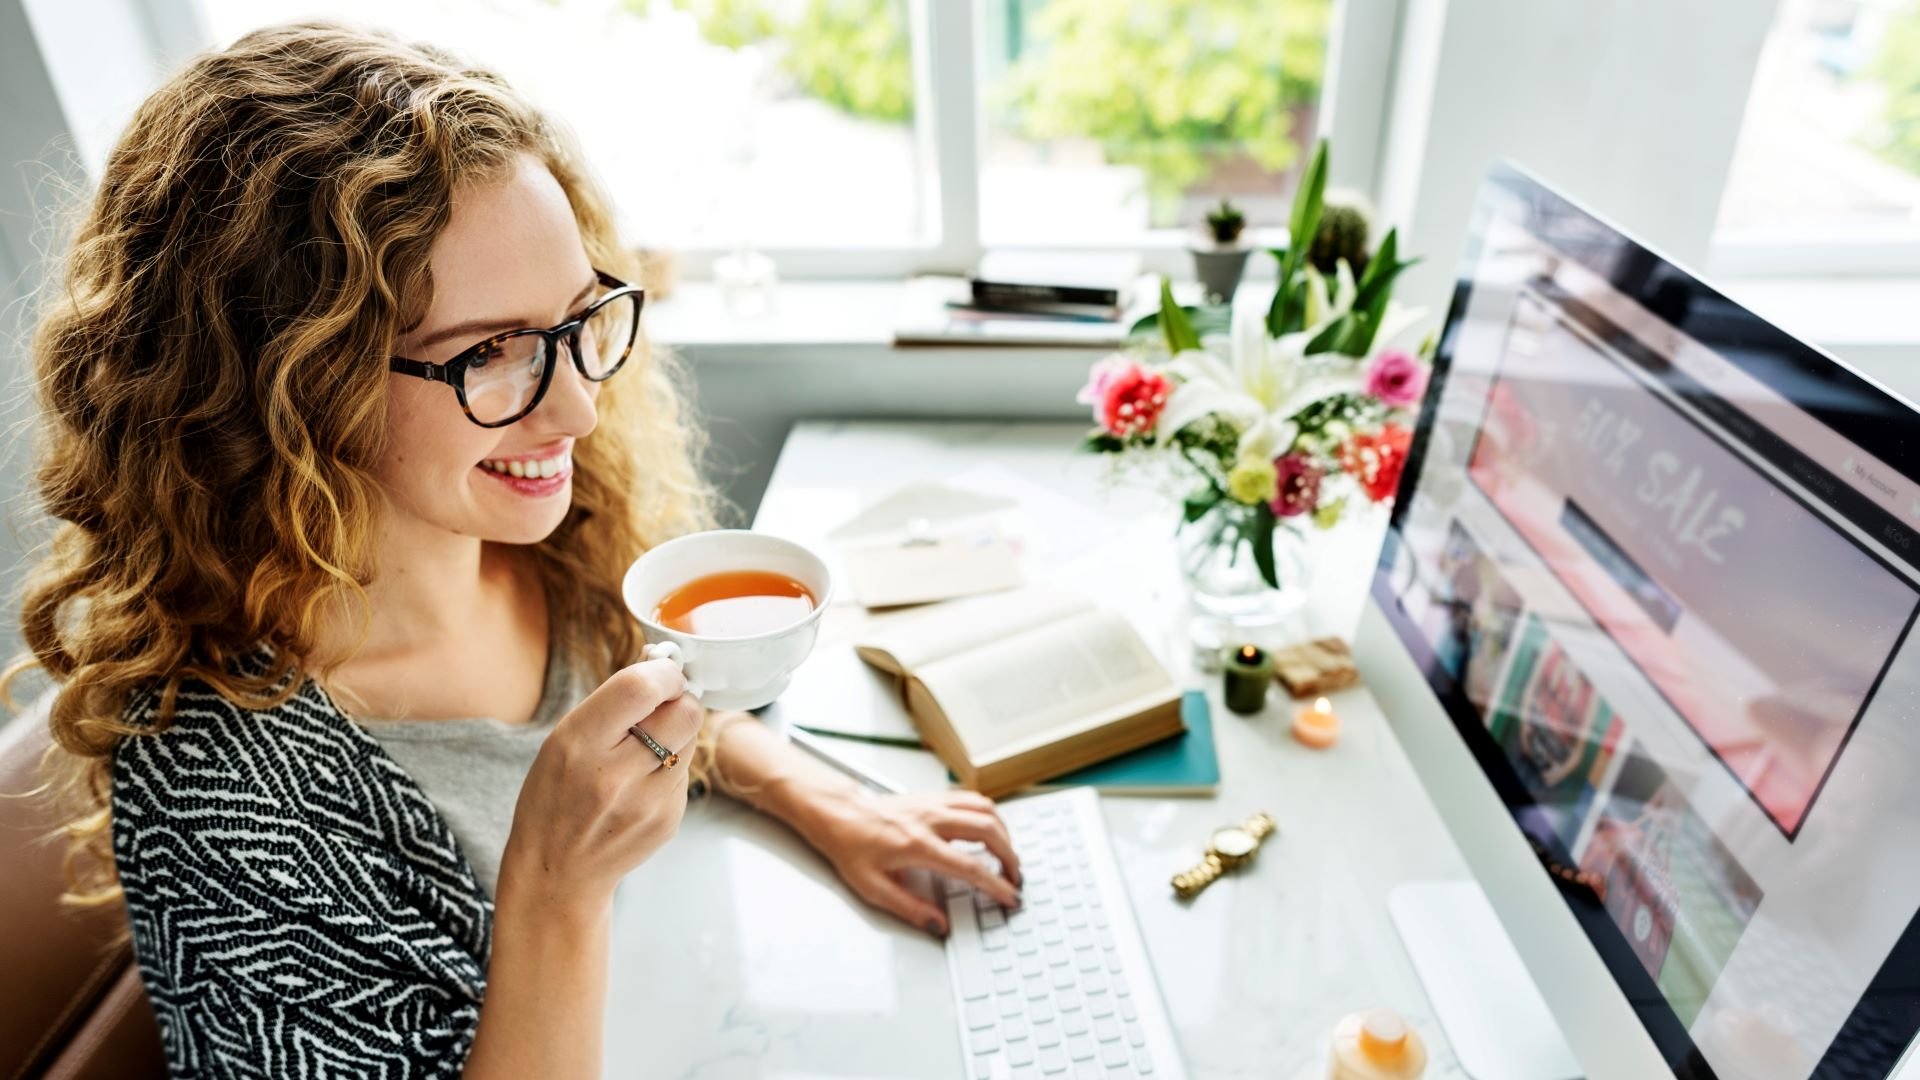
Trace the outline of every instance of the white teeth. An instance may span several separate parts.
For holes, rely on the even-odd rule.
[[[487,460],[481,463],[482,467],[501,474],[522,478],[547,479],[571,470],[571,454],[564,454],[558,457],[535,461],[519,459],[505,461]]]

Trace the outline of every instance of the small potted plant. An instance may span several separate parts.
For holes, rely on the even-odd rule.
[[[1225,303],[1230,301],[1243,275],[1246,262],[1251,249],[1240,241],[1246,224],[1245,215],[1224,196],[1219,206],[1206,214],[1204,239],[1192,248],[1198,278],[1201,283],[1208,303]]]

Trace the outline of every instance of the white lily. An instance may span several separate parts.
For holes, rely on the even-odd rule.
[[[1322,325],[1276,338],[1268,337],[1264,312],[1250,305],[1236,305],[1231,316],[1230,365],[1206,349],[1183,351],[1172,358],[1170,370],[1178,380],[1157,426],[1164,436],[1171,436],[1190,424],[1215,415],[1239,432],[1238,453],[1239,460],[1272,459],[1290,449],[1299,431],[1293,417],[1312,404],[1338,395],[1360,392],[1364,383],[1352,358],[1323,356],[1308,358],[1303,350]]]

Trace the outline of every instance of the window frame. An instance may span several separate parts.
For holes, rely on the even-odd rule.
[[[922,235],[900,245],[859,247],[764,247],[784,280],[861,280],[902,278],[921,273],[968,274],[984,252],[979,201],[983,135],[979,110],[979,17],[975,0],[905,0],[912,48],[916,101],[914,120],[923,213]],[[1334,0],[1326,72],[1318,107],[1318,130],[1328,136],[1339,133],[1340,153],[1330,159],[1330,184],[1374,193],[1393,77],[1397,33],[1404,0]],[[1169,228],[1115,238],[1110,244],[1036,244],[1049,250],[1122,251],[1141,253],[1145,271],[1184,277],[1191,273],[1188,230]],[[675,249],[682,273],[691,279],[711,279],[713,263],[730,249],[697,247]],[[1250,277],[1271,276],[1265,259],[1250,261]]]
[[[916,180],[923,194],[918,234],[893,245],[771,246],[760,249],[773,258],[783,280],[896,280],[920,273],[967,273],[983,255],[979,198],[983,135],[979,105],[979,0],[905,0],[915,83],[914,135]],[[1397,34],[1406,0],[1334,0],[1326,69],[1317,115],[1318,131],[1339,137],[1340,151],[1331,162],[1333,185],[1375,194],[1394,72]],[[199,0],[146,0],[147,27],[158,54],[178,55],[216,44]],[[1187,229],[1170,228],[1114,238],[1111,243],[1078,245],[1044,244],[1049,250],[1128,251],[1142,254],[1144,270],[1181,276],[1191,273]],[[683,278],[710,281],[715,261],[733,249],[719,246],[673,247]],[[1285,229],[1278,222],[1251,237],[1283,242]],[[1249,276],[1271,276],[1268,260],[1252,260]],[[623,193],[611,191],[617,206]]]

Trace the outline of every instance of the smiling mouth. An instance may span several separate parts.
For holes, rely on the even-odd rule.
[[[568,474],[572,471],[572,460],[570,452],[542,459],[491,459],[482,461],[479,467],[506,477],[537,480]]]

